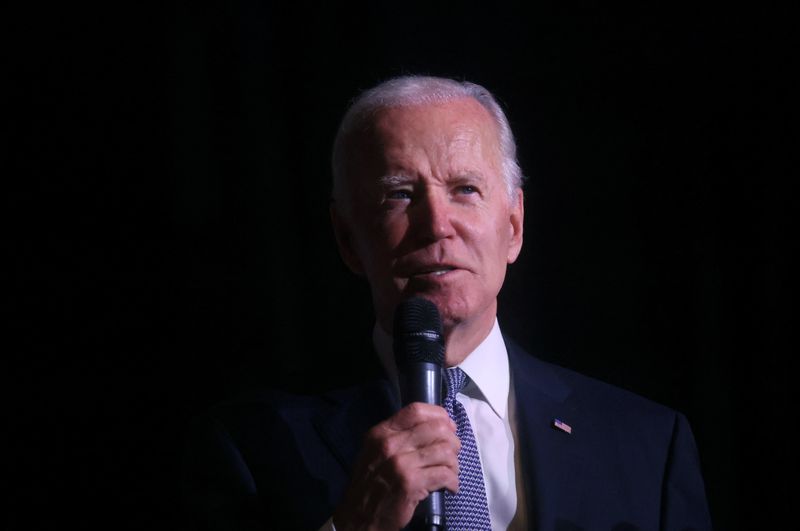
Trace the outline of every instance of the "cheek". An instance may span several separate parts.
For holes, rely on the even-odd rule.
[[[395,249],[402,237],[395,226],[373,221],[374,222],[366,222],[364,234],[360,241],[360,253],[365,265],[373,274],[377,278],[390,275]]]
[[[499,276],[501,283],[508,263],[508,255],[510,243],[510,237],[508,224],[502,223],[496,223],[484,236],[482,249],[484,264],[487,268],[493,283]]]
[[[371,239],[376,249],[381,249],[381,252],[387,255],[392,255],[396,249],[400,246],[408,231],[408,224],[406,219],[401,216],[395,216],[393,217],[387,217],[373,221],[367,229],[371,234]]]

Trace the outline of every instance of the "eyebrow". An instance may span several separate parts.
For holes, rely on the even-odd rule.
[[[392,174],[383,176],[379,180],[380,184],[385,187],[389,187],[407,184],[415,179],[407,175],[401,174]]]
[[[474,172],[464,172],[466,173],[459,174],[450,179],[454,182],[462,183],[467,182],[475,182],[479,184],[485,184],[486,180],[485,176],[480,173]]]
[[[379,182],[382,186],[387,187],[397,186],[411,183],[415,181],[415,178],[405,174],[391,174],[380,177]],[[461,183],[468,182],[476,182],[482,185],[486,181],[485,177],[479,173],[473,172],[465,172],[465,173],[457,175],[447,180],[454,182]]]

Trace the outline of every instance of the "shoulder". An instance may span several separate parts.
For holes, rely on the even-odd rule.
[[[515,384],[523,387],[516,392],[541,392],[553,400],[564,404],[565,409],[593,419],[591,423],[626,431],[636,430],[642,435],[649,432],[661,438],[669,438],[677,423],[686,423],[682,414],[673,409],[630,391],[564,367],[544,361],[528,353],[510,339],[506,338]]]
[[[374,381],[366,384],[339,389],[318,394],[295,393],[274,389],[265,389],[245,392],[215,404],[198,417],[201,422],[209,422],[223,428],[236,438],[259,433],[274,435],[282,429],[296,430],[311,426],[318,420],[322,421],[349,408],[357,407],[361,404],[368,403],[370,398],[374,401],[375,394],[383,394],[382,386]]]
[[[630,522],[641,522],[643,528],[657,528],[658,521],[667,522],[670,528],[710,529],[697,449],[687,421],[679,412],[627,390],[534,357],[506,338],[521,432],[529,436],[523,443],[527,458],[536,471],[534,481],[540,481],[540,493],[558,484],[565,500],[575,500],[575,510],[597,519],[592,527],[611,528],[621,515],[628,515]],[[571,428],[566,433],[555,423],[557,418]],[[558,482],[568,476],[569,482]]]
[[[184,459],[184,498],[190,517],[203,521],[232,522],[241,515],[263,527],[264,523],[293,523],[280,528],[317,528],[331,515],[333,504],[345,487],[353,455],[377,403],[380,384],[366,384],[319,395],[306,395],[273,390],[248,392],[215,405],[197,417],[188,431]],[[304,500],[316,500],[308,507]]]
[[[239,463],[235,468],[252,470],[256,464],[276,466],[271,456],[285,452],[292,452],[293,441],[297,435],[303,437],[303,432],[312,429],[314,419],[325,414],[331,408],[335,407],[329,399],[322,397],[295,395],[278,391],[264,390],[244,393],[217,403],[196,415],[190,423],[187,432],[188,455],[199,455],[198,463],[209,460],[224,463]]]
[[[335,396],[294,394],[278,390],[264,389],[240,394],[215,404],[207,410],[205,416],[223,424],[232,429],[248,429],[278,422],[288,422],[311,419],[318,415],[324,415],[326,411],[336,408],[336,402]]]

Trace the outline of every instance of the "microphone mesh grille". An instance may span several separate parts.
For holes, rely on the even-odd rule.
[[[403,302],[397,307],[394,317],[394,350],[397,364],[401,366],[408,363],[419,362],[428,362],[442,365],[444,358],[444,344],[440,314],[435,305],[428,300],[420,297],[413,297]]]

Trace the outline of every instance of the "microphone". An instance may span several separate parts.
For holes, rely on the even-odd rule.
[[[414,402],[442,405],[442,367],[444,359],[444,343],[440,313],[436,306],[428,300],[420,297],[411,297],[397,306],[394,316],[393,345],[395,358],[399,374],[401,401],[404,406]],[[427,530],[434,531],[444,530],[445,521],[444,495],[442,490],[432,493],[416,507],[414,519]]]

